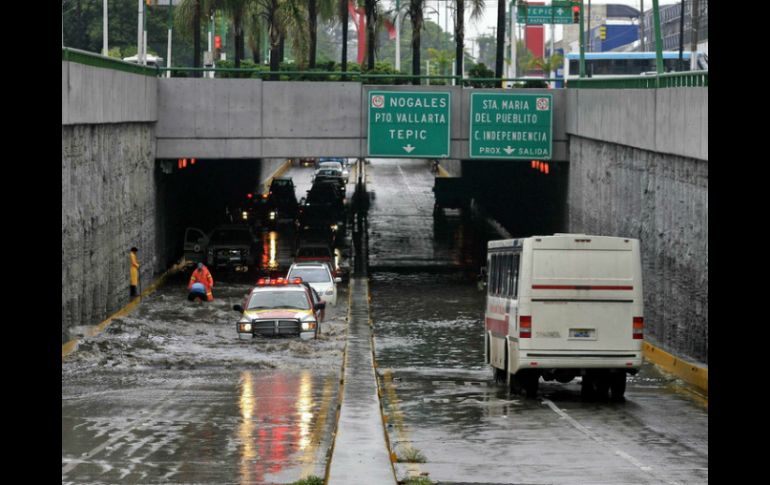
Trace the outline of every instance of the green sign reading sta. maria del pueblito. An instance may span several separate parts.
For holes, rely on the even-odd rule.
[[[450,148],[450,127],[451,123],[450,106],[451,97],[449,92],[423,91],[419,92],[397,91],[379,91],[373,90],[368,93],[368,155],[374,157],[437,158],[445,158],[449,156]]]
[[[552,95],[544,93],[528,94],[486,93],[472,93],[469,141],[469,156],[473,159],[507,159],[550,160],[552,156],[552,138],[553,104]]]

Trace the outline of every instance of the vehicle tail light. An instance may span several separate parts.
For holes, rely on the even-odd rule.
[[[633,317],[633,339],[643,339],[643,333],[644,321],[643,317]]]
[[[519,335],[520,338],[531,338],[532,316],[519,316],[519,328],[520,326]]]
[[[257,282],[257,285],[265,285],[266,283],[266,282],[265,278],[259,278]]]
[[[302,278],[300,277],[295,277],[292,281],[293,284],[301,284],[302,282]]]

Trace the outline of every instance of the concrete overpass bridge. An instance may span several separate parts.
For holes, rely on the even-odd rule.
[[[675,353],[708,362],[708,88],[517,90],[527,94],[538,93],[552,95],[552,150],[548,158],[561,168],[551,182],[521,183],[528,161],[471,159],[471,94],[478,93],[505,94],[516,90],[481,90],[443,86],[372,86],[351,82],[274,82],[249,79],[159,79],[153,74],[96,56],[62,57],[62,339],[66,341],[69,327],[96,323],[128,301],[128,248],[135,245],[143,250],[143,281],[149,281],[172,263],[180,226],[185,225],[183,197],[194,181],[185,175],[164,169],[163,161],[185,157],[234,161],[223,165],[226,169],[267,181],[288,157],[311,156],[368,157],[370,90],[449,94],[449,149],[444,164],[453,175],[471,178],[494,191],[531,194],[542,192],[555,209],[546,215],[525,211],[521,219],[558,215],[548,229],[636,237],[642,240],[648,335]],[[240,166],[243,160],[259,160],[256,165]]]

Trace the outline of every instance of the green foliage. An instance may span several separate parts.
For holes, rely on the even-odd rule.
[[[324,485],[324,479],[317,476],[309,476],[294,482],[290,485]]]
[[[397,461],[400,463],[425,463],[427,460],[424,454],[419,450],[415,448],[409,447],[405,447],[399,455]]]
[[[399,482],[400,484],[405,485],[435,485],[435,482],[426,477],[410,477],[404,480]]]
[[[468,72],[468,76],[471,78],[494,78],[496,74],[483,63],[478,63],[471,68]],[[465,81],[463,85],[478,88],[492,88],[499,87],[499,83],[494,81],[473,81],[469,82]]]

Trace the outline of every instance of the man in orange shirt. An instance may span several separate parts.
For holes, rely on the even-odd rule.
[[[198,263],[197,268],[193,271],[188,284],[188,290],[192,290],[193,284],[200,283],[205,287],[206,297],[207,301],[213,301],[213,296],[212,289],[214,285],[213,277],[211,275],[207,267],[202,263]]]

